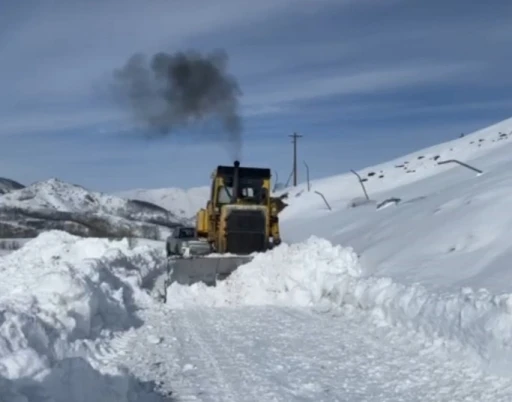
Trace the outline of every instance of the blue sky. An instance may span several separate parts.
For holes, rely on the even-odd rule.
[[[169,0],[86,0],[3,1],[0,12],[0,44],[2,83],[0,102],[0,175],[26,183],[56,177],[100,191],[115,191],[133,188],[190,187],[207,184],[211,170],[218,164],[231,163],[233,157],[211,123],[191,127],[168,137],[152,140],[136,128],[129,113],[114,103],[107,89],[114,69],[121,67],[132,54],[140,52],[150,55],[160,51],[172,52],[193,49],[207,52],[220,48],[229,53],[229,71],[236,76],[242,90],[241,109],[244,125],[242,163],[270,167],[283,179],[292,171],[292,146],[288,135],[296,131],[304,136],[299,143],[299,161],[307,160],[313,179],[375,164],[495,123],[512,115],[511,50],[512,46],[511,1],[484,2],[399,0],[203,0],[191,1]],[[306,179],[302,168],[300,180]]]

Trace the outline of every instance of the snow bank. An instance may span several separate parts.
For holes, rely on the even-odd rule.
[[[104,239],[84,239],[62,232],[54,231],[45,233],[30,241],[22,248],[0,259],[0,395],[10,400],[64,401],[101,400],[116,401],[137,400],[137,382],[126,374],[114,367],[107,373],[95,361],[93,351],[95,347],[118,331],[142,324],[133,315],[137,298],[145,297],[142,287],[147,279],[160,269],[159,261],[161,257],[156,249],[147,246],[130,249],[128,241],[111,241]]]
[[[351,249],[338,246],[333,246],[326,240],[313,237],[306,242],[292,245],[282,244],[270,252],[257,254],[252,261],[233,272],[227,280],[219,282],[215,288],[205,286],[201,283],[197,283],[189,287],[173,283],[167,290],[167,303],[173,307],[184,307],[195,303],[213,306],[262,305],[280,303],[286,303],[303,306],[317,305],[327,300],[339,291],[338,285],[348,277],[358,277],[360,273],[357,257]]]
[[[192,306],[198,304],[222,307],[248,305],[280,304],[315,308],[323,311],[342,306],[369,311],[373,320],[380,324],[399,325],[419,332],[430,337],[447,339],[469,351],[492,372],[510,369],[512,354],[512,295],[492,295],[488,291],[463,288],[459,293],[433,293],[418,285],[407,286],[399,284],[388,278],[364,277],[357,256],[352,249],[332,245],[328,240],[312,237],[305,242],[292,245],[283,244],[270,252],[257,255],[254,260],[238,269],[230,277],[213,288],[198,284],[188,287],[172,284],[168,289],[168,304],[176,308]]]

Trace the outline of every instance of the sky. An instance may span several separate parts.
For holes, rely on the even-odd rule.
[[[304,161],[308,164],[313,179],[371,166],[512,117],[512,79],[510,74],[512,58],[512,1],[496,0],[491,3],[456,0],[255,0],[138,0],[5,0],[0,7],[0,82],[0,175],[26,184],[54,177],[96,190],[111,192],[137,188],[190,187],[208,185],[211,171],[219,164],[231,164],[235,156],[214,118],[187,126],[166,136],[157,136],[132,118],[134,114],[114,100],[110,91],[115,70],[121,68],[135,52],[151,56],[158,52],[172,53],[190,50],[208,53],[220,48],[229,55],[227,70],[237,81],[241,91],[239,109],[243,126],[241,164],[272,168],[280,182],[287,181],[292,168],[293,150],[290,135],[296,132],[303,136],[298,143],[299,182],[305,180]]]

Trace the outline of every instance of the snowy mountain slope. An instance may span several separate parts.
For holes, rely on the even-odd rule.
[[[13,180],[5,178],[0,177],[0,195],[3,194],[7,193],[13,190],[17,190],[25,187],[21,184]]]
[[[310,194],[305,187],[290,190],[288,200],[289,206],[281,215],[283,235],[288,243],[302,240],[313,234],[327,238],[335,243],[354,247],[361,259],[365,274],[389,275],[400,282],[409,284],[419,282],[432,289],[456,290],[463,286],[484,287],[493,292],[510,292],[512,288],[509,284],[512,276],[508,268],[512,243],[507,233],[512,229],[512,214],[509,209],[512,193],[510,185],[512,181],[512,118],[490,127],[445,144],[439,145],[360,172],[361,177],[370,178],[364,183],[372,202],[351,208],[353,199],[365,196],[356,177],[351,173],[313,182]],[[484,171],[482,175],[455,164],[437,165],[438,161],[457,159]],[[394,198],[401,200],[397,203],[392,202],[382,209],[376,208],[381,202]],[[316,191],[323,193],[333,208],[330,212]],[[385,177],[368,176],[372,171]],[[410,167],[395,167],[404,164]],[[437,161],[432,160],[439,154]]]
[[[363,181],[370,198],[391,192],[396,189],[411,183],[417,183],[422,180],[456,169],[458,171],[463,169],[461,178],[467,177],[471,172],[453,163],[439,165],[440,162],[457,159],[463,162],[469,162],[477,158],[489,157],[483,160],[489,161],[496,157],[495,153],[510,143],[512,136],[512,118],[454,140],[417,151],[390,161],[363,169],[358,172]],[[347,202],[353,199],[366,197],[355,175],[349,171],[343,174],[313,181],[311,191],[321,191],[329,200]],[[295,204],[292,200],[307,191],[307,183],[302,183],[295,188],[283,189],[280,193],[290,192],[291,206],[287,209],[286,216],[288,218],[294,215],[293,210],[300,214],[306,207],[324,205],[323,201],[314,193],[308,194]],[[506,159],[506,154],[502,154],[502,159]],[[445,180],[441,177],[435,180]]]
[[[149,202],[171,211],[178,217],[186,219],[195,218],[195,215],[199,209],[205,207],[207,201],[209,196],[210,186],[204,186],[187,189],[175,188],[147,189],[136,189],[115,193],[115,195],[124,198]]]
[[[56,179],[51,179],[46,181],[38,182],[24,188],[0,195],[0,229],[1,237],[32,237],[41,231],[48,229],[61,229],[76,234],[90,236],[133,236],[155,238],[163,238],[169,233],[169,229],[182,221],[170,212],[158,206],[145,202],[124,199],[101,193],[89,191],[80,186],[66,183]]]
[[[35,210],[46,209],[57,210],[63,212],[96,212],[109,214],[113,214],[125,207],[127,203],[125,200],[105,194],[91,192],[80,186],[63,182],[55,178],[49,180],[35,183],[30,186],[20,190],[3,196],[0,200],[0,205],[5,206],[17,206]]]

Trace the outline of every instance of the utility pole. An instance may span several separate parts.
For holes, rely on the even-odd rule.
[[[294,186],[297,186],[297,139],[302,137],[302,135],[298,135],[297,133],[292,134],[294,135],[289,135],[293,140],[292,139],[293,147],[293,168],[294,182]]]

